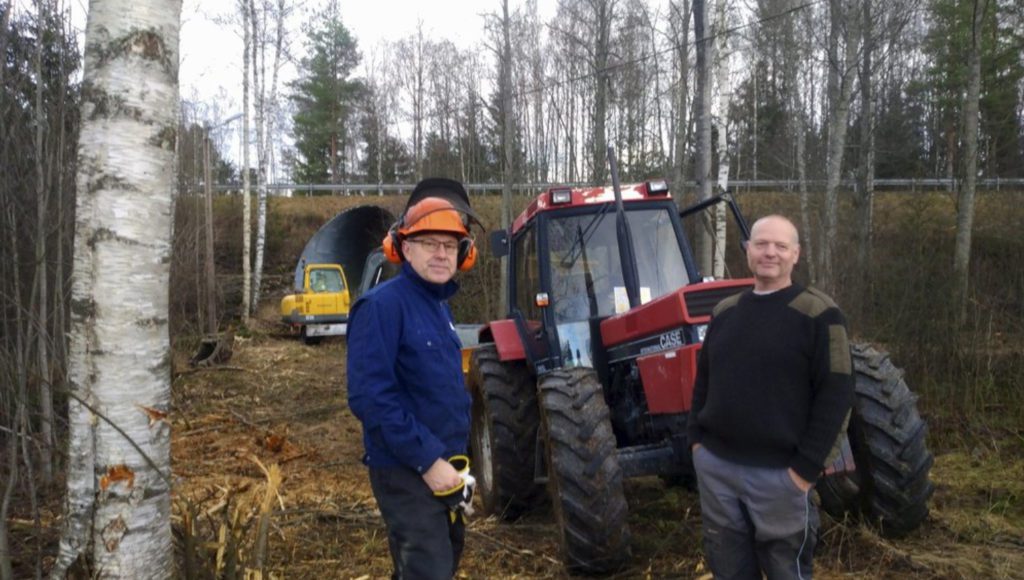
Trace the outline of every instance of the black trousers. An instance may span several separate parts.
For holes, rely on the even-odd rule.
[[[465,526],[460,513],[453,519],[447,506],[435,497],[420,475],[410,469],[402,467],[374,468],[369,469],[371,486],[379,508],[387,526],[389,546],[394,566],[393,578],[397,580],[448,580],[454,576],[464,547]]]

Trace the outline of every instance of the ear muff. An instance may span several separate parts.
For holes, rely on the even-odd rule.
[[[401,249],[401,237],[397,230],[397,222],[388,232],[382,241],[382,252],[385,257],[390,263],[397,264],[401,263],[404,259]]]
[[[468,271],[474,266],[478,256],[478,252],[473,239],[467,236],[459,241],[457,257],[457,268],[461,271]]]

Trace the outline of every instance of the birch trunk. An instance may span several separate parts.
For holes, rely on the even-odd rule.
[[[800,209],[801,251],[807,258],[805,262],[811,284],[815,284],[817,279],[817,261],[813,258],[816,245],[812,237],[810,202],[807,180],[806,139],[806,119],[805,102],[801,97],[802,87],[811,85],[810,80],[801,77],[799,73],[804,54],[803,46],[797,39],[801,37],[794,25],[786,29],[791,41],[786,59],[785,74],[787,78],[787,85],[791,88],[789,95],[790,120],[795,142],[795,160],[797,172],[799,205]],[[788,9],[795,9],[799,0],[789,0]],[[791,24],[801,22],[794,19]],[[813,103],[813,97],[807,100]]]
[[[162,418],[170,405],[170,348],[168,326],[168,295],[174,189],[174,156],[178,115],[178,40],[181,0],[93,0],[90,4],[86,35],[81,134],[79,144],[75,249],[72,280],[68,476],[65,529],[51,577],[62,578],[79,556],[84,556],[95,576],[106,578],[169,578],[174,570],[170,515],[170,427]]]
[[[718,62],[717,72],[718,100],[718,148],[719,168],[717,181],[719,193],[725,193],[728,189],[730,162],[728,147],[729,108],[732,100],[732,91],[730,67],[731,61],[731,52],[729,46],[729,35],[724,33],[716,37],[718,44],[717,50]],[[726,208],[721,204],[717,204],[714,209],[714,225],[715,231],[713,269],[713,277],[720,279],[725,277],[725,252],[727,229]],[[719,0],[717,6],[716,30],[729,30],[727,0]]]
[[[803,233],[801,244],[803,250],[809,258],[813,255],[815,249],[811,235],[812,231],[811,226],[810,196],[807,184],[806,141],[806,125],[804,119],[804,113],[801,100],[798,96],[794,96],[793,127],[795,138],[796,157],[801,229]],[[817,278],[816,259],[807,259],[808,275],[812,284],[816,283]]]
[[[694,0],[694,26],[697,54],[697,81],[695,102],[697,143],[696,150],[695,176],[698,202],[711,198],[711,184],[710,180],[711,168],[711,65],[714,59],[714,44],[709,19],[708,0]],[[706,218],[696,236],[696,250],[698,265],[702,275],[707,276],[713,271],[713,243],[711,225]]]
[[[501,60],[501,74],[503,113],[503,130],[502,143],[504,152],[503,167],[504,177],[502,191],[501,216],[501,227],[507,230],[512,223],[511,192],[513,178],[512,155],[513,142],[512,83],[512,76],[511,25],[508,8],[508,0],[502,0],[502,34],[503,38]],[[499,304],[501,314],[509,312],[509,304],[511,299],[508,295],[507,287],[508,271],[508,257],[504,255],[501,259],[500,272],[500,284],[501,292]]]
[[[865,0],[862,7],[863,15],[863,45],[861,67],[859,75],[861,108],[861,132],[860,139],[861,161],[858,194],[855,198],[857,233],[856,239],[857,273],[860,280],[866,281],[870,287],[870,261],[872,252],[873,206],[875,171],[875,134],[874,69],[873,55],[874,47],[872,4],[871,0]]]
[[[607,131],[606,127],[608,103],[609,77],[608,65],[610,54],[611,22],[613,17],[614,5],[613,0],[594,0],[597,34],[594,50],[595,57],[594,66],[596,77],[596,92],[594,101],[592,167],[592,181],[594,185],[600,185],[605,183],[607,174]]]
[[[14,490],[19,478],[18,471],[18,450],[19,434],[23,421],[27,396],[27,367],[25,328],[21,308],[14,308],[14,363],[17,395],[14,402],[13,420],[10,424],[11,432],[8,439],[8,448],[6,454],[8,473],[5,484],[3,497],[0,501],[0,580],[13,580],[8,530],[9,514]],[[13,201],[9,201],[4,213],[8,223],[9,240],[7,245],[11,256],[18,256],[18,240]],[[17,260],[12,259],[10,265],[12,303],[22,305],[20,267]]]
[[[240,6],[242,14],[243,38],[243,158],[242,177],[243,217],[242,221],[243,239],[243,278],[242,319],[243,325],[248,325],[252,305],[251,272],[251,256],[252,244],[251,217],[252,213],[250,193],[250,169],[249,148],[250,138],[249,129],[250,61],[251,40],[249,24],[249,12],[246,5],[246,1],[242,0]]]
[[[265,141],[266,130],[266,121],[265,60],[263,56],[265,52],[265,40],[254,0],[249,0],[252,35],[252,49],[253,91],[255,99],[256,142],[257,152],[257,222],[255,246],[255,257],[253,269],[251,314],[255,314],[260,300],[265,243],[267,200],[266,183],[267,179],[266,162],[267,145]]]
[[[968,56],[968,82],[966,99],[963,110],[964,144],[964,174],[963,187],[958,197],[956,235],[954,255],[954,281],[956,285],[957,315],[961,323],[966,317],[968,300],[969,272],[977,176],[977,169],[981,59],[980,50],[982,21],[988,6],[988,0],[975,0],[973,4],[972,35],[970,50]]]
[[[676,24],[674,31],[674,43],[678,70],[677,75],[676,112],[673,149],[673,184],[674,196],[678,205],[683,207],[683,184],[685,179],[686,147],[688,140],[688,123],[687,108],[689,65],[689,26],[692,12],[688,0],[683,0],[681,13],[677,3],[672,2],[671,6]]]
[[[843,0],[832,0],[830,17],[833,21],[832,31],[843,37],[843,61],[838,61],[838,52],[830,64],[834,69],[835,84],[829,117],[826,174],[826,187],[822,219],[820,285],[826,293],[835,294],[836,282],[833,262],[838,240],[838,196],[847,134],[850,105],[853,89],[854,74],[857,69],[857,36],[855,32],[858,16],[851,11],[845,10]]]
[[[53,481],[54,416],[50,367],[48,323],[49,317],[48,307],[49,301],[47,259],[47,241],[48,224],[50,217],[47,213],[49,195],[46,171],[44,167],[46,114],[43,108],[43,92],[46,85],[40,80],[36,82],[35,101],[36,128],[35,135],[37,216],[35,250],[36,283],[38,290],[38,317],[36,327],[37,360],[39,379],[39,406],[41,421],[39,433],[42,442],[39,459],[43,479],[47,484]],[[43,79],[42,56],[44,43],[38,40],[35,55],[36,79]],[[39,30],[45,30],[47,18],[47,2],[38,2],[37,9]],[[31,461],[32,457],[25,457],[26,461]]]

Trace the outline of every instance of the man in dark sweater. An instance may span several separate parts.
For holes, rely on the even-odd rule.
[[[844,316],[834,302],[822,292],[792,283],[792,271],[799,259],[800,247],[796,227],[783,216],[770,215],[755,222],[747,248],[748,265],[755,277],[755,289],[722,301],[715,309],[700,356],[689,425],[689,433],[701,499],[705,555],[716,579],[762,579],[762,571],[769,578],[811,579],[813,551],[818,529],[818,513],[808,494],[822,471],[848,421],[853,398],[852,364]]]

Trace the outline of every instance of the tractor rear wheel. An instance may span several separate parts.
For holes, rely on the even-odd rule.
[[[576,368],[553,371],[542,376],[539,385],[548,467],[548,488],[556,521],[559,527],[567,566],[571,572],[606,573],[623,567],[630,559],[630,536],[627,519],[628,508],[623,489],[623,478],[618,460],[616,440],[612,430],[609,412],[597,375],[592,369]]]
[[[539,417],[535,380],[524,361],[501,362],[494,344],[486,344],[474,349],[471,357],[469,383],[473,391],[473,400],[471,420],[471,447],[477,484],[476,493],[481,499],[484,513],[497,515],[505,520],[514,520],[544,501],[544,486],[535,483],[535,463]]]
[[[911,532],[919,526],[928,514],[928,501],[935,489],[928,476],[934,460],[926,445],[925,437],[927,428],[916,407],[917,396],[912,393],[904,380],[902,371],[892,363],[888,354],[866,345],[854,344],[852,349],[856,379],[856,398],[848,432],[857,471],[823,477],[817,486],[824,510],[838,519],[848,512],[878,526],[884,535],[898,536]]]

